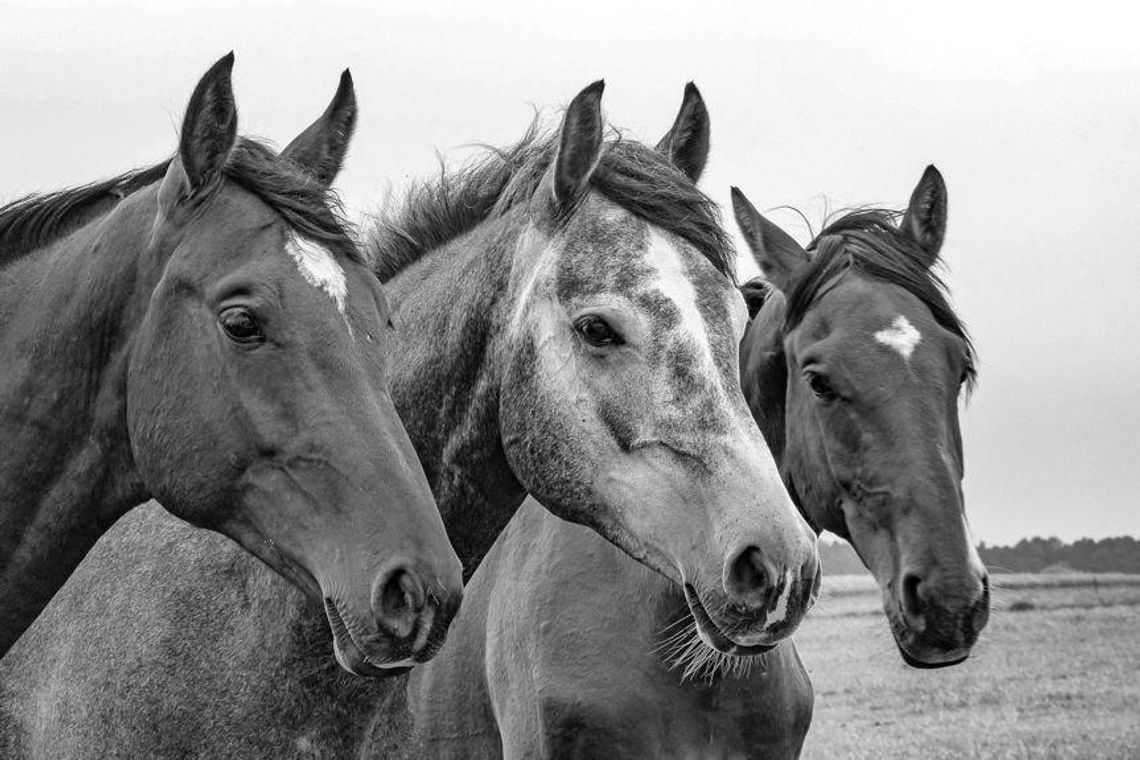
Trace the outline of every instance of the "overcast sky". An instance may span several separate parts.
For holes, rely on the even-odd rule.
[[[703,185],[723,205],[737,183],[761,209],[793,204],[817,223],[827,208],[869,203],[902,206],[927,163],[938,165],[949,187],[949,229],[944,252],[954,301],[974,334],[981,356],[980,387],[964,412],[967,512],[979,540],[1010,543],[1025,535],[1089,536],[1140,535],[1140,316],[1135,211],[1140,200],[1140,47],[1134,39],[1139,19],[1108,4],[978,3],[735,3],[481,0],[467,4],[355,2],[325,8],[314,2],[0,2],[0,200],[92,180],[163,159],[173,151],[183,110],[196,79],[219,57],[233,48],[240,130],[285,144],[326,106],[342,68],[352,68],[361,108],[360,127],[339,187],[351,210],[372,209],[408,178],[435,170],[436,152],[461,159],[471,143],[505,144],[518,138],[537,108],[553,111],[595,78],[606,78],[604,106],[611,123],[655,142],[675,116],[685,81],[696,80],[712,113],[713,151]],[[804,242],[808,232],[793,214],[776,210],[771,216]]]

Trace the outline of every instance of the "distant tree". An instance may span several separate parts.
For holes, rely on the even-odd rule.
[[[1140,542],[1128,535],[1097,540],[1082,538],[1068,545],[1056,537],[1023,539],[1013,546],[992,546],[981,543],[978,548],[983,561],[993,572],[1011,572],[1036,573],[1052,565],[1065,564],[1078,571],[1091,572],[1115,572],[1140,574]]]
[[[1022,539],[1012,546],[989,545],[983,542],[978,545],[979,556],[992,572],[1027,573],[1038,573],[1051,566],[1066,565],[1080,572],[1112,572],[1140,574],[1140,541],[1130,536],[1120,536],[1097,540],[1082,538],[1068,545],[1056,537],[1035,537]],[[854,550],[846,541],[827,535],[820,540],[820,555],[825,574],[862,574],[868,572]]]

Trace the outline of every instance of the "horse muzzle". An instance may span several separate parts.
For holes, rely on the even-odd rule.
[[[442,588],[427,584],[405,563],[397,561],[388,565],[374,580],[371,597],[371,613],[366,624],[341,600],[330,596],[324,596],[324,607],[333,636],[334,650],[338,663],[349,672],[361,676],[383,677],[402,673],[415,664],[428,661],[438,652],[444,641],[449,624],[459,608],[461,593],[448,594]]]
[[[928,597],[921,593],[921,585],[904,576],[900,592],[901,600],[886,608],[893,636],[904,662],[913,667],[926,669],[953,666],[967,659],[981,631],[988,622],[990,599],[989,579],[986,575],[982,580],[981,594],[970,600],[959,601],[952,597],[944,599]]]

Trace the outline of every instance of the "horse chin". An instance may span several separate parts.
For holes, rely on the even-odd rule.
[[[896,639],[896,645],[904,662],[908,665],[917,669],[935,669],[947,667],[959,664],[967,660],[970,654],[968,650],[964,652],[937,652],[927,653],[920,657],[913,655]]]
[[[335,657],[339,665],[351,675],[374,678],[384,678],[397,676],[410,671],[412,663],[409,659],[393,663],[378,663],[371,659],[356,642],[333,601],[325,598],[325,610],[333,636],[333,648]]]
[[[916,640],[916,635],[888,611],[888,617],[894,641],[902,659],[908,666],[918,669],[935,669],[953,666],[964,662],[970,656],[970,649],[966,647],[959,647],[951,649],[923,646]]]
[[[690,584],[686,583],[683,587],[686,601],[695,623],[698,636],[705,645],[722,654],[743,657],[747,657],[762,654],[772,650],[777,643],[765,644],[742,644],[734,641],[721,631],[711,618],[701,601],[696,591]]]

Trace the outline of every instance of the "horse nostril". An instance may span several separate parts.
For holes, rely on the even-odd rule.
[[[397,565],[380,574],[375,581],[372,606],[374,614],[381,625],[400,637],[410,636],[414,632],[417,619],[425,604],[425,590],[422,582],[415,573],[405,566]]]
[[[901,587],[902,607],[908,623],[915,631],[920,632],[925,628],[924,604],[921,597],[921,588],[922,581],[920,577],[912,573],[905,573],[902,579]]]
[[[765,597],[773,577],[765,562],[760,549],[754,546],[748,546],[730,563],[726,579],[726,590],[735,602],[751,607],[757,607],[764,603]]]

